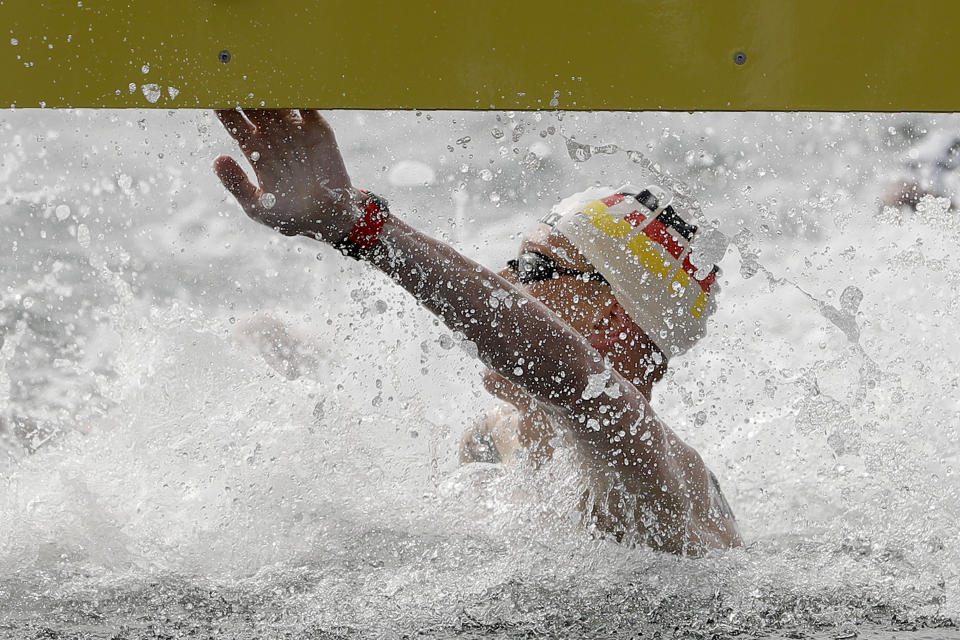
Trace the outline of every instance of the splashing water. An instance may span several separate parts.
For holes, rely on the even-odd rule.
[[[153,83],[149,83],[142,85],[141,89],[144,96],[148,102],[152,104],[158,102],[161,96],[161,89],[160,85]]]
[[[653,397],[656,410],[714,469],[745,531],[748,547],[695,560],[679,559],[593,537],[578,524],[576,476],[563,454],[540,473],[502,465],[456,465],[456,447],[466,420],[489,401],[475,392],[478,368],[433,320],[383,279],[305,240],[281,238],[246,220],[215,182],[208,163],[230,145],[207,113],[17,112],[0,117],[9,145],[0,154],[0,261],[5,280],[0,295],[0,529],[0,628],[9,637],[452,637],[630,637],[667,632],[683,637],[731,637],[746,633],[887,638],[898,629],[948,624],[960,614],[957,356],[958,224],[947,199],[926,199],[916,213],[881,209],[875,196],[911,141],[891,135],[908,116],[768,114],[619,114],[509,115],[516,153],[491,114],[332,114],[354,183],[382,191],[387,169],[405,161],[435,170],[432,186],[396,193],[390,202],[404,219],[495,267],[513,255],[520,233],[563,196],[593,185],[655,182],[668,173],[735,245],[721,262],[723,295],[706,339],[676,363]],[[532,137],[549,150],[525,163],[519,131],[560,133]],[[927,129],[957,128],[960,118],[939,116]],[[957,637],[952,629],[929,629],[913,637]],[[128,120],[147,119],[146,128],[117,126]],[[457,218],[441,216],[455,195]],[[377,157],[387,141],[393,158]]]

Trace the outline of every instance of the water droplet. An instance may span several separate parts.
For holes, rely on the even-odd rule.
[[[260,200],[260,204],[266,209],[271,209],[275,206],[276,202],[276,196],[270,192],[266,192],[261,195]]]
[[[58,220],[62,221],[66,219],[70,216],[71,210],[69,206],[65,204],[61,204],[55,208],[55,214]]]
[[[253,151],[250,156],[250,158],[252,162],[256,162],[260,159],[261,155],[258,151]]]
[[[142,92],[148,102],[152,104],[157,102],[161,95],[161,89],[159,85],[154,83],[150,83],[142,86]]]
[[[144,63],[141,68],[141,72],[144,74],[148,74],[150,70],[150,64],[148,63]]]
[[[742,254],[740,268],[740,274],[743,279],[749,279],[756,275],[760,269],[760,265],[758,257],[755,254],[749,253],[747,254]]]
[[[863,298],[863,293],[858,287],[850,285],[844,289],[840,296],[840,302],[841,310],[849,314],[856,314],[857,311]]]
[[[712,269],[713,265],[720,262],[725,255],[730,239],[716,228],[706,227],[697,236],[690,257],[691,263],[699,269],[696,275],[699,279],[707,276],[699,270]]]
[[[18,39],[14,38],[11,38],[10,40],[10,44],[13,46],[17,46],[19,43]]]
[[[229,319],[229,323],[232,324],[236,324],[236,317],[231,316]]]
[[[589,145],[583,145],[572,139],[567,139],[566,141],[568,153],[571,159],[577,162],[583,162],[587,160],[591,157],[591,150]]]
[[[88,226],[82,223],[78,225],[76,234],[79,245],[83,248],[88,248],[91,243],[91,234]]]
[[[470,340],[463,340],[460,345],[462,350],[470,356],[475,358],[479,358],[479,352],[478,347],[476,343]]]

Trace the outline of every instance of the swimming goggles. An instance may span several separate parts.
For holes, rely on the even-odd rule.
[[[594,281],[609,284],[602,274],[595,272],[585,272],[558,265],[553,259],[539,252],[527,252],[514,259],[507,262],[508,267],[517,277],[521,284],[530,284],[535,282],[549,280],[559,276],[573,276],[585,281]]]

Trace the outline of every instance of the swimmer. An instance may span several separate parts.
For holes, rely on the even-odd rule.
[[[288,236],[300,235],[333,245],[344,255],[367,262],[413,295],[417,301],[476,346],[478,356],[488,368],[483,385],[504,404],[484,414],[464,435],[460,455],[463,462],[530,460],[536,466],[549,460],[558,444],[570,440],[580,456],[591,496],[586,520],[604,535],[676,554],[697,555],[742,544],[734,516],[701,456],[660,421],[649,405],[653,385],[664,377],[670,358],[686,350],[702,336],[707,318],[715,307],[716,268],[695,266],[690,255],[695,229],[654,189],[612,191],[549,215],[522,240],[515,259],[498,272],[484,268],[447,245],[414,229],[390,212],[384,199],[353,186],[329,123],[315,110],[237,110],[217,110],[218,117],[248,159],[257,152],[254,183],[231,156],[220,156],[213,165],[218,176],[249,217]]]

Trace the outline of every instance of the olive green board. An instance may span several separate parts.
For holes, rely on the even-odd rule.
[[[244,106],[384,109],[767,110],[960,111],[957,36],[960,32],[960,2],[953,0],[595,0],[571,2],[532,0],[353,0],[349,1],[171,0],[0,0],[0,105],[13,107],[186,108]]]

